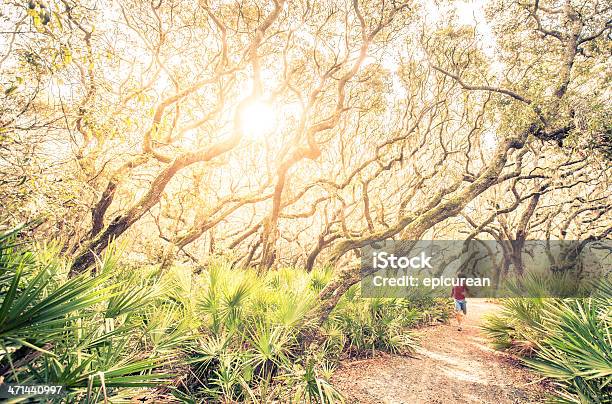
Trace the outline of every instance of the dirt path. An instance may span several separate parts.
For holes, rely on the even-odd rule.
[[[336,372],[332,380],[347,398],[347,403],[492,403],[498,404],[513,403],[536,403],[544,401],[545,390],[537,383],[537,376],[513,362],[509,357],[491,349],[478,327],[482,322],[483,315],[499,309],[497,305],[471,298],[468,302],[468,315],[462,331],[458,331],[454,321],[449,324],[420,329],[421,345],[414,358],[389,355],[363,360],[344,363]]]

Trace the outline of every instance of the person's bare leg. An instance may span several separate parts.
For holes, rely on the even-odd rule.
[[[458,325],[458,330],[461,331],[462,329],[462,325],[461,327],[463,317],[463,313],[460,311],[456,311],[456,313],[455,314]]]

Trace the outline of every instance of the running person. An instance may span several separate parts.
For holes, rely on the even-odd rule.
[[[466,292],[468,292],[468,287],[462,284],[461,285],[453,287],[451,291],[451,296],[454,300],[455,308],[455,317],[457,321],[458,325],[458,331],[462,331],[462,325],[463,317],[467,314],[466,297]],[[466,277],[463,275],[458,275],[458,279],[463,279]]]

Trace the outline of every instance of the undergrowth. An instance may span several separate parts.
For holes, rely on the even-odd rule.
[[[163,271],[157,266],[123,269],[117,252],[111,247],[99,261],[95,277],[85,274],[68,280],[68,264],[54,247],[25,248],[16,242],[16,233],[0,234],[0,375],[5,383],[59,384],[65,386],[67,397],[56,399],[72,402],[129,402],[135,399],[156,402],[292,402],[324,403],[342,402],[343,398],[329,381],[338,362],[342,357],[369,355],[378,350],[394,353],[411,353],[417,343],[410,329],[420,323],[446,317],[446,311],[438,308],[436,301],[425,296],[412,300],[359,298],[359,285],[352,286],[322,325],[312,314],[318,303],[318,294],[334,274],[328,269],[317,269],[309,273],[298,268],[286,268],[259,275],[253,270],[231,268],[227,262],[219,260],[197,275],[190,267],[176,266]],[[320,344],[307,344],[305,338],[314,330],[324,338]]]

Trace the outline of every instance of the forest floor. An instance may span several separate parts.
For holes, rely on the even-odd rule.
[[[447,324],[422,328],[417,331],[421,338],[421,345],[413,357],[383,354],[370,359],[343,362],[332,378],[333,384],[344,394],[347,403],[491,403],[499,404],[514,403],[539,403],[544,401],[547,393],[538,376],[522,366],[509,356],[493,350],[479,328],[485,314],[500,310],[498,305],[479,299],[468,299],[468,312],[462,331],[458,331],[454,318]]]

